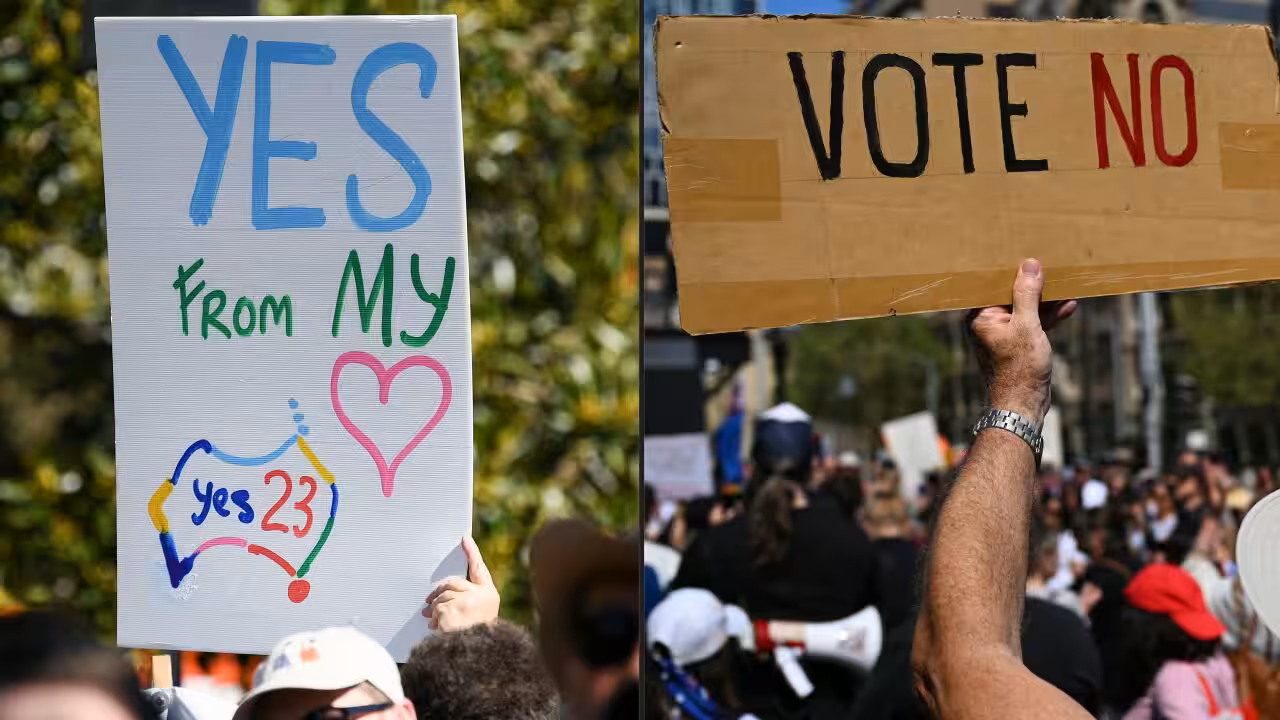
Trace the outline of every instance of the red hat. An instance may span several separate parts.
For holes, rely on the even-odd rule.
[[[1224,632],[1224,627],[1207,609],[1201,589],[1192,576],[1179,567],[1164,563],[1148,565],[1137,573],[1126,587],[1124,593],[1128,602],[1137,609],[1157,614],[1168,615],[1176,625],[1193,638],[1206,641],[1219,639]]]

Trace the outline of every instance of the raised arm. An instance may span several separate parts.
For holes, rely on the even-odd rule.
[[[1030,445],[1012,432],[992,427],[979,433],[963,467],[944,498],[938,514],[925,571],[921,611],[917,622],[912,659],[917,692],[942,720],[985,718],[1085,719],[1091,716],[1059,690],[1036,677],[1022,665],[1020,631],[1027,570],[1027,550],[1030,516],[1033,507],[1036,464]],[[1040,428],[1050,403],[1051,348],[1045,330],[1074,312],[1075,301],[1040,305],[1044,279],[1038,261],[1024,261],[1013,286],[1014,308],[990,307],[978,312],[970,319],[979,361],[984,373],[992,409],[1013,411]]]

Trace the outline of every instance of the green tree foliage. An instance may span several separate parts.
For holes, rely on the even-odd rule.
[[[636,202],[639,79],[636,4],[601,0],[458,1],[260,0],[263,14],[446,13],[458,14],[470,248],[476,460],[476,537],[504,592],[504,613],[521,620],[529,615],[523,549],[535,528],[551,515],[587,515],[619,531],[634,526],[637,509]],[[20,0],[0,10],[0,586],[24,603],[72,605],[110,634],[114,625],[115,536],[112,387],[103,185],[94,74],[80,69],[82,19],[78,0]]]
[[[936,337],[928,320],[916,317],[893,317],[849,322],[804,326],[796,336],[791,349],[791,367],[787,370],[789,390],[796,403],[817,417],[850,425],[877,428],[884,421],[926,409],[928,366],[933,365],[940,385],[951,371],[949,358],[944,345]],[[840,391],[846,377],[851,380],[855,391],[852,396]]]
[[[1258,407],[1274,405],[1280,394],[1280,367],[1276,364],[1280,353],[1280,287],[1274,284],[1218,290],[1209,290],[1178,293],[1170,297],[1170,318],[1176,333],[1182,341],[1180,360],[1183,369],[1198,381],[1202,392],[1223,406]]]

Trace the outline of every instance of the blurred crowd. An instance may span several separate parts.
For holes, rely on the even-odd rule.
[[[531,582],[537,617],[533,631],[499,618],[501,598],[477,546],[468,538],[461,543],[468,560],[467,578],[447,578],[424,596],[423,625],[431,631],[413,649],[406,662],[399,666],[382,644],[353,627],[318,628],[280,639],[269,655],[256,664],[248,693],[236,703],[196,683],[180,682],[177,688],[158,676],[154,687],[146,688],[123,650],[104,645],[73,616],[47,611],[14,611],[0,617],[0,720],[559,720],[611,720],[636,717],[640,703],[639,664],[640,653],[639,548],[635,540],[614,538],[579,520],[548,522],[530,544]]]
[[[912,689],[911,648],[920,599],[919,574],[934,514],[955,476],[956,468],[929,474],[917,492],[908,490],[892,460],[879,456],[866,462],[852,453],[825,457],[806,413],[785,403],[758,416],[743,490],[675,501],[646,488],[644,574],[647,634],[646,715],[652,718],[828,718],[885,719],[924,716]],[[1242,590],[1234,562],[1234,536],[1250,506],[1276,488],[1272,468],[1231,469],[1220,454],[1185,451],[1165,473],[1140,472],[1125,452],[1039,471],[1028,556],[1021,654],[1027,668],[1074,700],[1095,717],[1129,720],[1235,717],[1280,718],[1280,641],[1258,620]]]

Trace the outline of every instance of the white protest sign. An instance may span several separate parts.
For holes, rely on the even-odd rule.
[[[944,467],[945,463],[939,444],[936,420],[930,412],[921,412],[884,423],[881,427],[881,435],[887,451],[899,470],[903,497],[913,501],[916,497],[927,473]]]
[[[466,573],[459,542],[471,529],[472,403],[467,253],[456,27],[451,17],[389,18],[101,19],[97,31],[113,326],[117,460],[118,643],[125,646],[265,654],[285,634],[332,625],[353,625],[385,644],[401,662],[426,629],[420,610],[436,579]]]
[[[713,465],[709,438],[703,432],[671,435],[646,435],[643,440],[644,476],[646,484],[652,486],[660,500],[681,500],[714,494]]]
[[[1051,407],[1047,413],[1041,431],[1041,435],[1043,439],[1043,446],[1041,456],[1041,467],[1053,467],[1061,471],[1065,463],[1065,456],[1063,438],[1063,430],[1060,412],[1057,407]]]

